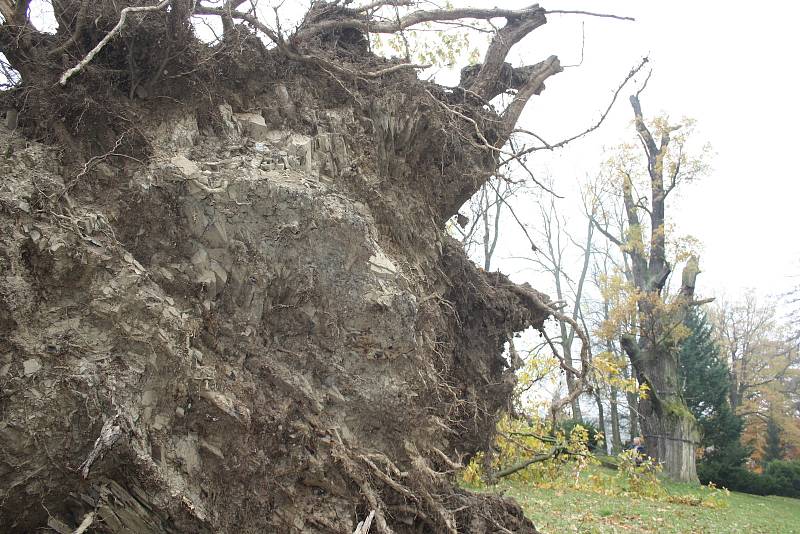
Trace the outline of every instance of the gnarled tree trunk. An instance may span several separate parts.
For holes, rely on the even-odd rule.
[[[699,438],[696,422],[680,394],[676,351],[655,347],[640,348],[632,338],[624,337],[622,345],[627,354],[632,358],[640,382],[648,386],[648,395],[639,401],[639,410],[641,430],[645,441],[647,454],[661,462],[667,474],[675,480],[690,482],[697,482],[695,463],[695,448]]]

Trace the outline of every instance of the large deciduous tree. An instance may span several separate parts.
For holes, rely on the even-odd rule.
[[[621,336],[620,343],[630,360],[638,381],[648,388],[647,396],[639,402],[640,422],[648,453],[663,464],[666,472],[676,480],[696,481],[695,452],[697,437],[696,423],[681,394],[678,357],[683,323],[689,308],[696,305],[694,298],[696,278],[700,271],[697,257],[689,257],[681,276],[681,287],[675,296],[668,295],[667,284],[673,268],[668,257],[668,241],[667,198],[680,183],[691,179],[704,170],[702,159],[690,156],[688,148],[687,125],[671,124],[665,117],[648,123],[643,114],[639,97],[640,92],[630,98],[641,153],[637,155],[635,147],[625,149],[612,164],[616,186],[616,199],[623,205],[624,225],[618,232],[612,231],[607,210],[594,219],[596,226],[607,238],[618,246],[626,261],[625,273],[632,289],[631,296],[636,308],[632,310],[634,328]],[[647,193],[639,192],[641,172]]]
[[[730,370],[729,391],[730,403],[737,416],[743,417],[745,425],[744,440],[755,449],[754,457],[761,459],[765,453],[770,424],[776,424],[793,442],[800,438],[798,403],[800,396],[800,345],[796,331],[791,324],[786,324],[779,315],[774,303],[762,303],[752,292],[737,301],[722,301],[714,308],[712,316],[716,327],[717,339]]]

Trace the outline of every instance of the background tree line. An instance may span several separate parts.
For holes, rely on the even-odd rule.
[[[736,490],[764,494],[797,495],[800,449],[800,356],[795,313],[788,312],[792,297],[763,302],[752,291],[736,299],[703,291],[700,263],[702,244],[688,235],[678,235],[670,215],[681,199],[673,196],[709,171],[711,148],[697,140],[692,120],[671,121],[666,115],[648,119],[642,112],[640,97],[647,80],[632,98],[634,140],[611,151],[594,176],[580,181],[579,194],[562,199],[548,189],[553,181],[545,179],[544,190],[503,175],[487,183],[451,224],[452,231],[486,270],[511,264],[519,267],[519,276],[536,280],[538,286],[547,287],[564,312],[591,337],[591,359],[588,366],[574,355],[574,326],[565,320],[555,320],[542,332],[522,336],[513,351],[524,356],[517,413],[524,418],[544,417],[557,399],[568,397],[550,430],[580,424],[606,439],[597,450],[616,454],[627,448],[634,437],[644,434],[647,452],[661,461],[666,471],[676,479],[710,482]],[[703,298],[694,297],[697,280]]]

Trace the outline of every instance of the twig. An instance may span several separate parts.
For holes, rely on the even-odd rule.
[[[544,14],[576,14],[596,17],[605,18],[610,18],[618,20],[631,21],[635,21],[636,19],[632,17],[622,16],[610,14],[605,14],[585,11],[579,10],[546,10]]]
[[[136,161],[143,163],[139,160],[126,155],[117,153],[116,151],[121,145],[125,137],[130,130],[125,130],[115,142],[114,147],[109,151],[103,154],[94,156],[87,161],[79,174],[67,184],[64,187],[58,198],[60,199],[72,189],[82,177],[86,175],[92,166],[98,162],[102,161],[111,156],[116,156],[127,157]]]
[[[396,7],[401,6],[409,6],[414,4],[414,0],[376,0],[372,2],[363,6],[358,7],[354,8],[355,12],[361,13],[382,7],[388,6],[392,6]]]
[[[615,91],[613,96],[609,104],[597,122],[580,133],[552,145],[545,143],[545,147],[532,147],[515,154],[513,158],[510,158],[500,163],[500,166],[507,165],[510,161],[517,160],[522,156],[536,151],[545,149],[552,150],[563,146],[571,142],[592,132],[601,126],[610,112],[618,97],[622,90],[626,85],[644,66],[649,61],[649,57],[644,57],[638,66],[633,68]],[[537,134],[533,136],[544,142]],[[522,133],[532,133],[527,131],[517,130]]]
[[[585,24],[586,23],[582,22],[582,34],[581,53],[579,62],[575,64],[569,65],[564,65],[563,68],[569,68],[578,67],[582,65],[584,61],[585,49]]]
[[[529,242],[532,251],[535,252],[539,250],[539,247],[535,244],[523,222],[520,220],[511,206],[504,198],[500,197],[498,191],[498,198],[508,207],[510,212],[517,223],[522,230],[526,237]],[[496,192],[497,190],[494,185],[489,181],[488,183]]]

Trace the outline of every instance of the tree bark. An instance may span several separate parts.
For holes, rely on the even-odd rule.
[[[629,428],[629,440],[633,440],[633,437],[640,436],[639,419],[639,398],[637,394],[633,392],[626,391],[625,394],[628,414]],[[623,370],[623,375],[625,379],[629,379],[634,375],[627,365]]]
[[[601,396],[598,390],[595,390],[594,395],[595,400],[598,413],[598,430],[603,433],[604,437],[607,434],[605,422],[605,418],[604,407]],[[604,450],[607,451],[607,445]]]
[[[697,482],[694,451],[699,438],[695,420],[682,398],[678,386],[678,372],[677,353],[673,351],[664,351],[657,348],[641,349],[632,337],[622,337],[622,344],[624,349],[631,357],[641,383],[647,384],[649,389],[646,397],[640,400],[638,406],[645,452],[660,462],[669,476],[675,480],[685,482]]]
[[[622,445],[620,431],[619,417],[618,402],[617,398],[618,392],[616,388],[612,386],[610,389],[609,406],[610,404],[610,422],[612,435],[611,444],[611,450],[614,454],[619,453],[622,449]]]

